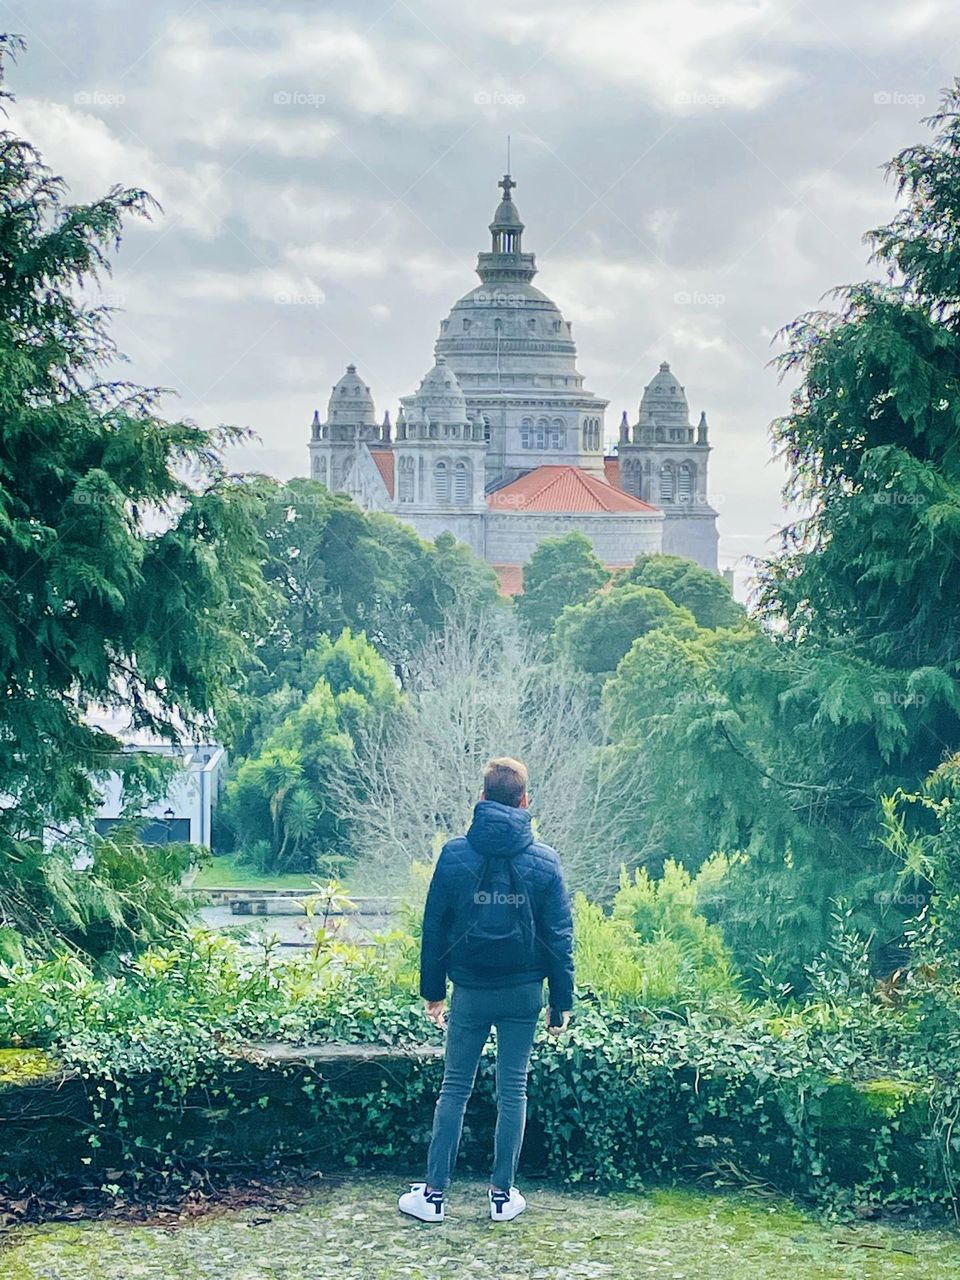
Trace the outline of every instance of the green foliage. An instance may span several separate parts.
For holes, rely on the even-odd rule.
[[[744,607],[734,600],[725,582],[717,575],[693,561],[672,555],[650,554],[639,556],[631,569],[617,576],[616,585],[630,584],[661,590],[672,602],[689,610],[699,626],[710,629],[736,627],[746,619]]]
[[[31,836],[9,841],[6,856],[0,859],[0,900],[4,905],[5,924],[0,930],[0,966],[15,964],[48,948],[68,945],[89,959],[112,965],[120,954],[140,948],[158,937],[174,935],[186,928],[194,903],[180,891],[181,878],[199,852],[186,844],[146,846],[140,842],[133,827],[116,826],[107,837],[92,835],[51,845]],[[81,872],[75,868],[78,851],[90,854],[92,864]]]
[[[690,973],[704,990],[723,985],[732,990],[733,970],[720,929],[709,924],[698,910],[696,885],[684,868],[668,859],[659,879],[652,879],[644,868],[636,870],[632,879],[622,869],[620,887],[614,899],[613,918],[627,920],[643,945],[670,940],[682,955]]]
[[[736,980],[720,934],[701,917],[693,916],[703,933],[699,937],[694,927],[672,931],[660,925],[643,934],[636,931],[624,908],[625,898],[637,888],[626,879],[611,916],[579,894],[575,898],[575,959],[579,985],[602,994],[611,1007],[635,1005],[655,1009],[686,1009],[705,1005],[736,1005]],[[656,903],[656,888],[651,889]]]
[[[276,603],[273,622],[257,653],[257,662],[250,671],[243,730],[234,747],[243,755],[251,754],[290,707],[317,682],[314,655],[328,637],[347,629],[363,633],[401,680],[405,680],[411,655],[442,629],[446,615],[456,607],[481,613],[499,605],[497,581],[493,571],[447,533],[431,544],[423,541],[407,526],[381,513],[364,514],[346,495],[332,493],[318,483],[301,478],[282,483],[260,476],[254,486],[263,501],[259,530],[267,551],[263,574],[274,590]]]
[[[575,531],[564,536],[545,540],[538,545],[523,571],[523,593],[517,600],[518,615],[532,634],[541,637],[549,636],[555,623],[566,606],[586,602],[609,580],[609,574],[596,556],[588,539],[581,532]]]
[[[575,902],[575,963],[579,984],[602,994],[610,1003],[633,1002],[646,1006],[680,1008],[716,1003],[719,998],[730,1008],[737,1007],[737,979],[719,928],[710,925],[696,907],[696,885],[682,867],[668,860],[661,878],[655,881],[641,868],[631,878],[623,867],[610,915],[578,893]]]
[[[810,505],[810,516],[787,530],[785,552],[764,569],[764,602],[768,612],[787,621],[798,640],[839,637],[867,660],[904,672],[931,666],[954,674],[960,651],[960,482],[955,445],[960,419],[957,383],[960,352],[955,303],[960,287],[960,193],[955,180],[960,162],[959,96],[955,85],[932,120],[933,143],[905,149],[888,167],[906,204],[890,224],[869,234],[877,263],[889,273],[892,284],[862,283],[840,291],[841,311],[803,316],[785,331],[791,347],[783,358],[784,368],[804,375],[788,416],[776,424],[776,435],[791,466],[790,495]],[[942,738],[955,738],[956,721],[947,719]]]
[[[956,751],[960,735],[960,466],[957,453],[960,352],[956,300],[960,287],[960,195],[954,178],[960,169],[960,90],[953,90],[935,119],[932,145],[909,148],[891,163],[906,205],[889,226],[871,233],[877,261],[890,272],[890,283],[867,282],[839,291],[839,311],[804,316],[787,328],[783,369],[801,377],[789,413],[774,429],[790,474],[785,496],[806,513],[785,532],[782,552],[760,567],[762,633],[749,625],[681,638],[654,631],[636,642],[605,689],[615,760],[641,761],[641,787],[654,836],[643,845],[692,866],[713,849],[733,856],[727,872],[703,899],[745,973],[768,955],[767,979],[800,987],[831,937],[837,901],[845,901],[854,928],[869,940],[873,972],[886,975],[905,965],[916,900],[935,864],[948,881],[950,835],[936,801],[923,782]],[[641,561],[629,576],[670,589],[662,560]],[[949,893],[938,903],[944,923],[950,912]]]
[[[624,585],[595,595],[587,603],[568,606],[556,621],[555,642],[557,653],[575,668],[591,675],[611,676],[635,639],[659,628],[665,628],[680,634],[694,635],[697,629],[693,616],[688,610],[673,603],[662,590],[644,586]]]
[[[349,853],[349,834],[333,801],[332,780],[350,771],[354,756],[354,742],[369,718],[390,712],[399,705],[400,695],[390,669],[365,638],[344,630],[335,642],[322,635],[315,649],[304,658],[303,667],[315,683],[305,698],[270,730],[257,753],[239,762],[227,788],[221,820],[237,847],[258,858],[261,871],[272,874],[321,868]]]
[[[912,792],[899,791],[883,799],[884,821],[884,844],[902,867],[894,898],[912,909],[911,914],[916,917],[921,956],[956,973],[960,970],[960,756],[953,755],[941,763],[924,782],[919,790]]]
[[[169,735],[173,719],[199,729],[231,706],[248,636],[258,625],[262,600],[256,495],[227,475],[219,450],[236,436],[158,417],[157,392],[103,379],[103,368],[118,357],[108,332],[108,309],[79,302],[76,287],[110,272],[109,250],[118,242],[127,216],[148,216],[152,204],[144,191],[116,188],[89,206],[67,204],[62,180],[53,176],[30,145],[6,130],[0,134],[0,587],[5,606],[0,619],[0,788],[8,799],[0,813],[0,838],[36,832],[51,814],[60,822],[84,816],[93,804],[92,774],[108,765],[118,746],[114,739],[83,721],[86,706],[123,707],[135,728]]]
[[[60,957],[0,974],[0,1043],[47,1047],[74,1073],[72,1089],[58,1095],[55,1174],[136,1188],[157,1175],[168,1186],[248,1160],[257,1168],[322,1144],[324,1168],[397,1164],[427,1138],[441,1064],[409,1052],[415,1044],[441,1042],[416,1000],[416,943],[407,934],[390,934],[371,947],[354,948],[323,934],[313,956],[287,961],[270,941],[243,949],[222,937],[199,931],[183,942],[148,950],[112,977],[97,977],[75,958]],[[531,1065],[525,1166],[574,1183],[629,1186],[645,1175],[729,1171],[809,1196],[836,1211],[952,1201],[957,1153],[949,1140],[959,1104],[948,1065],[960,1048],[960,1006],[950,989],[908,993],[909,1005],[891,1010],[866,993],[787,1011],[730,1000],[654,1010],[638,1001],[642,988],[613,998],[599,987],[581,992],[570,1033],[556,1044],[539,1031]],[[389,1069],[320,1071],[301,1065],[277,1070],[251,1064],[238,1052],[245,1041],[395,1045]],[[635,880],[625,881],[621,908],[659,929],[667,919],[711,950],[710,936],[692,921],[689,880],[675,870],[662,894]],[[495,1086],[492,1055],[484,1055],[463,1153],[467,1167],[488,1156]],[[582,956],[602,930],[625,951],[633,929],[623,913],[608,918],[581,901],[576,914]],[[17,1147],[18,1122],[3,1124],[5,1182],[16,1187],[23,1151],[36,1169],[38,1121],[32,1116],[25,1146]],[[621,982],[624,968],[605,944],[597,955],[611,981]],[[933,1019],[939,1040],[935,1046],[923,1028]]]
[[[659,817],[663,851],[693,867],[713,849],[746,856],[733,864],[711,907],[742,969],[749,974],[755,955],[773,952],[783,979],[800,988],[806,982],[805,967],[824,946],[831,928],[833,902],[844,897],[853,909],[857,927],[874,937],[875,962],[889,973],[903,959],[884,945],[902,937],[905,911],[895,892],[899,866],[879,841],[880,799],[927,767],[936,724],[957,698],[955,688],[922,674],[896,681],[841,649],[813,653],[752,629],[700,633],[689,640],[657,631],[637,641],[604,691],[614,731],[622,750],[642,751],[650,807]]]
[[[153,203],[144,191],[115,187],[90,205],[68,204],[64,184],[45,167],[35,148],[8,131],[0,132],[0,598],[0,794],[0,914],[5,958],[54,936],[102,958],[182,919],[167,853],[149,855],[127,836],[100,842],[84,834],[95,804],[97,777],[116,767],[130,783],[129,800],[149,789],[151,768],[120,754],[119,741],[86,719],[91,706],[122,714],[132,731],[167,737],[207,733],[216,716],[225,724],[234,710],[251,639],[264,622],[258,495],[227,472],[221,451],[240,435],[159,417],[159,392],[107,378],[105,370],[121,357],[109,334],[109,308],[82,302],[82,288],[103,280],[128,217],[148,217]],[[0,36],[0,62],[20,46],[17,40]],[[77,853],[93,858],[88,870],[75,869]]]

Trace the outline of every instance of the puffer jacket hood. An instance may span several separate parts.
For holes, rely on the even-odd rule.
[[[529,810],[505,805],[494,801],[482,800],[475,806],[472,823],[467,833],[467,838],[471,846],[484,857],[512,857],[528,849],[535,842]]]

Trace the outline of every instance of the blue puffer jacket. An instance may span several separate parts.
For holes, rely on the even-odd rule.
[[[549,979],[549,1005],[556,1014],[571,1009],[573,988],[572,923],[569,900],[556,850],[534,839],[529,811],[482,799],[476,806],[467,837],[454,839],[443,847],[434,870],[424,910],[419,993],[427,1001],[445,998],[447,978],[459,986],[490,988]],[[531,903],[536,940],[534,967],[512,973],[506,981],[502,973],[495,977],[458,959],[458,941],[465,936],[473,916],[474,901],[486,857],[492,857],[490,889],[511,894],[519,884]]]

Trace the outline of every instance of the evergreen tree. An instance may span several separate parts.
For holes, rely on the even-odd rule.
[[[813,313],[788,326],[784,368],[802,375],[789,414],[774,427],[790,472],[786,494],[805,514],[785,531],[782,553],[761,566],[762,612],[769,633],[717,631],[689,641],[656,632],[636,642],[606,692],[624,751],[642,751],[652,810],[666,821],[666,845],[673,853],[685,833],[736,857],[713,895],[715,909],[745,971],[768,951],[782,974],[799,985],[807,963],[826,947],[838,898],[848,902],[853,924],[873,939],[873,963],[879,972],[897,967],[912,892],[897,877],[903,868],[884,838],[884,797],[917,790],[939,761],[960,746],[960,319],[960,95],[954,90],[935,119],[933,144],[904,150],[890,165],[906,203],[891,224],[870,234],[876,260],[889,276],[839,290],[839,311]]]
[[[586,603],[566,607],[555,625],[555,651],[576,669],[595,676],[611,675],[637,638],[659,627],[695,633],[698,628],[690,611],[677,605],[661,590],[628,584],[598,594]]]
[[[519,617],[533,635],[548,637],[565,606],[583,603],[596,593],[609,579],[609,574],[596,556],[588,539],[581,532],[575,531],[561,537],[543,540],[537,547],[523,570],[523,594],[518,598],[517,606]]]
[[[323,635],[302,666],[314,682],[305,697],[274,723],[255,753],[239,761],[222,804],[221,823],[235,846],[265,872],[341,868],[350,851],[348,826],[341,819],[335,799],[336,781],[348,776],[353,790],[361,793],[365,781],[354,768],[354,747],[369,718],[389,712],[399,705],[400,695],[389,667],[363,636],[344,630],[335,642]]]
[[[209,432],[190,422],[168,422],[158,415],[158,393],[109,377],[119,357],[108,332],[108,309],[80,302],[77,288],[106,274],[127,216],[148,216],[152,204],[144,191],[116,187],[91,205],[69,205],[62,180],[51,174],[32,145],[4,130],[0,135],[0,683],[4,692],[0,710],[0,916],[25,936],[54,930],[96,950],[132,945],[150,929],[175,914],[171,887],[183,868],[157,857],[152,865],[130,845],[124,861],[119,840],[92,843],[94,866],[81,877],[73,869],[74,846],[51,847],[44,839],[89,818],[96,801],[94,777],[118,763],[119,742],[87,721],[90,706],[123,712],[131,728],[171,737],[186,730],[201,733],[230,712],[251,636],[261,627],[263,592],[255,492],[226,474],[220,450],[236,433]],[[18,41],[1,38],[0,69]]]
[[[674,603],[690,610],[699,625],[707,628],[734,627],[745,619],[745,609],[733,598],[723,579],[693,561],[677,556],[657,554],[640,555],[632,568],[616,578],[618,583],[630,583],[663,591]]]

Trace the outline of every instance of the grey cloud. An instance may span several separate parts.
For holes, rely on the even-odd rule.
[[[787,406],[788,393],[769,368],[769,335],[835,285],[868,274],[862,231],[888,217],[894,205],[880,168],[897,149],[924,136],[920,123],[960,63],[960,24],[947,3],[730,3],[678,0],[637,4],[488,0],[481,6],[413,0],[367,4],[211,4],[49,0],[44,6],[8,5],[7,27],[25,32],[30,48],[11,75],[25,130],[43,140],[49,162],[85,197],[105,177],[159,186],[166,215],[155,229],[130,231],[111,287],[127,300],[116,336],[132,356],[132,376],[180,389],[179,410],[208,423],[236,420],[259,430],[265,444],[240,456],[245,465],[304,472],[307,423],[348,361],[356,361],[383,411],[416,387],[428,365],[439,323],[457,297],[473,286],[475,253],[485,245],[508,133],[512,135],[517,200],[542,271],[537,282],[561,303],[574,328],[588,385],[611,400],[609,432],[626,406],[632,413],[659,360],[667,357],[712,424],[723,561],[764,550],[764,538],[781,521],[779,468],[769,462],[768,422]],[[125,100],[77,103],[76,94],[98,92]]]

